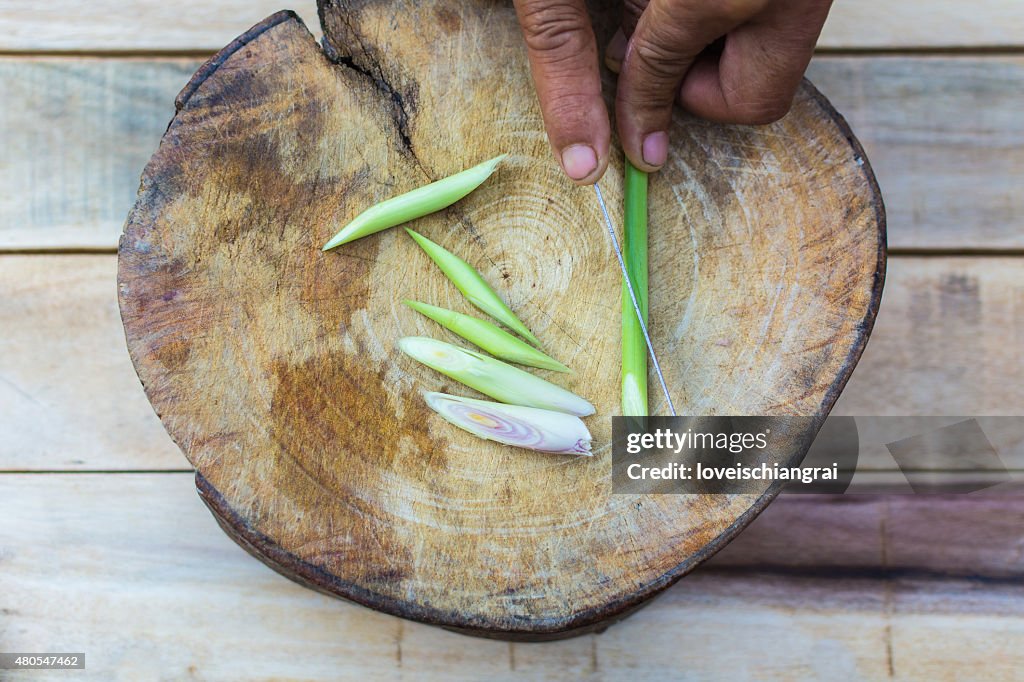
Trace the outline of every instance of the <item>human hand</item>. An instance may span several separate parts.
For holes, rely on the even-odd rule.
[[[672,105],[677,102],[696,116],[723,123],[764,124],[781,118],[788,111],[829,10],[832,0],[624,0],[622,24],[606,49],[606,65],[619,74],[615,105],[617,129],[625,154],[637,168],[652,173],[667,160]],[[603,174],[609,161],[610,129],[608,113],[602,98],[596,41],[584,0],[514,0],[523,34],[549,140],[567,175],[578,184],[594,184]],[[722,43],[720,52],[708,47]]]

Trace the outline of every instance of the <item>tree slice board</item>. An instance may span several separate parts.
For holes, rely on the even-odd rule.
[[[178,97],[176,114],[148,166],[119,246],[119,298],[130,354],[156,413],[196,470],[199,492],[229,536],[280,573],[315,588],[393,614],[480,635],[524,639],[558,638],[603,627],[639,606],[721,548],[771,500],[776,491],[734,496],[611,495],[610,416],[618,412],[620,275],[592,190],[565,182],[548,148],[512,9],[507,3],[471,2],[323,3],[324,49],[290,11],[276,14],[248,31],[202,66]],[[651,328],[676,405],[688,414],[828,414],[864,348],[878,306],[884,273],[884,218],[879,192],[861,148],[842,119],[806,82],[787,118],[768,127],[727,127],[676,116],[669,163],[651,179]],[[454,288],[400,228],[380,233],[324,255],[319,246],[366,206],[504,152],[510,157],[479,190],[450,209],[416,222],[417,229],[473,263],[540,338],[545,349],[576,371],[552,378],[593,401],[599,413],[587,420],[596,440],[594,458],[547,456],[485,442],[447,424],[424,405],[423,390],[474,394],[399,354],[396,339],[413,334],[456,339],[399,303],[405,297],[472,312]],[[621,153],[601,184],[621,223]],[[785,455],[799,462],[813,433],[792,434]],[[652,389],[652,410],[664,408]]]

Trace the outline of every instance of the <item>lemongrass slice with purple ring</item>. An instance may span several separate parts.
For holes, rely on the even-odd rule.
[[[559,412],[474,399],[429,391],[424,396],[428,406],[450,423],[479,437],[515,447],[553,454],[567,454],[581,456],[591,456],[591,434],[579,417]]]
[[[568,390],[506,363],[478,352],[426,337],[404,337],[397,342],[400,350],[419,362],[496,400],[506,403],[557,411],[582,416],[593,414],[595,410],[592,404]]]

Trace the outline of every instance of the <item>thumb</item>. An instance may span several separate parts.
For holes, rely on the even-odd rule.
[[[608,163],[610,134],[608,112],[602,97],[596,42],[583,0],[515,0],[515,6],[527,47],[529,60],[549,140],[564,171],[575,182],[586,185],[595,182],[603,175]]]
[[[673,104],[685,75],[705,47],[741,23],[762,5],[764,0],[735,0],[728,2],[705,3],[686,0],[652,0],[641,16],[627,48],[618,83],[616,103],[616,120],[624,152],[639,169],[649,172],[656,170],[666,162],[668,150],[668,132]]]

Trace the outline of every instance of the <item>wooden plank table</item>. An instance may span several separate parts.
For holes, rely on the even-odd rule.
[[[190,471],[151,411],[127,358],[115,297],[116,240],[143,167],[172,113],[173,96],[203,58],[279,5],[263,3],[137,0],[129,9],[124,4],[52,2],[44,8],[0,0],[0,140],[0,450],[0,651],[86,651],[88,668],[73,679],[307,679],[372,678],[722,679],[1016,679],[1024,665],[1024,495],[930,496],[872,495],[781,497],[724,552],[633,617],[606,632],[557,643],[527,644],[475,640],[383,615],[310,592],[272,573],[225,537],[196,496]],[[837,409],[842,414],[1021,414],[1024,409],[1024,230],[1024,130],[1019,122],[1024,14],[1016,0],[972,2],[837,2],[809,76],[849,119],[873,163],[887,201],[892,252],[887,287],[873,338]],[[871,472],[896,482],[895,462],[877,461]],[[293,8],[315,26],[315,7],[304,0]],[[5,673],[0,679],[46,679],[40,673]],[[1024,461],[1006,460],[1017,476]]]

